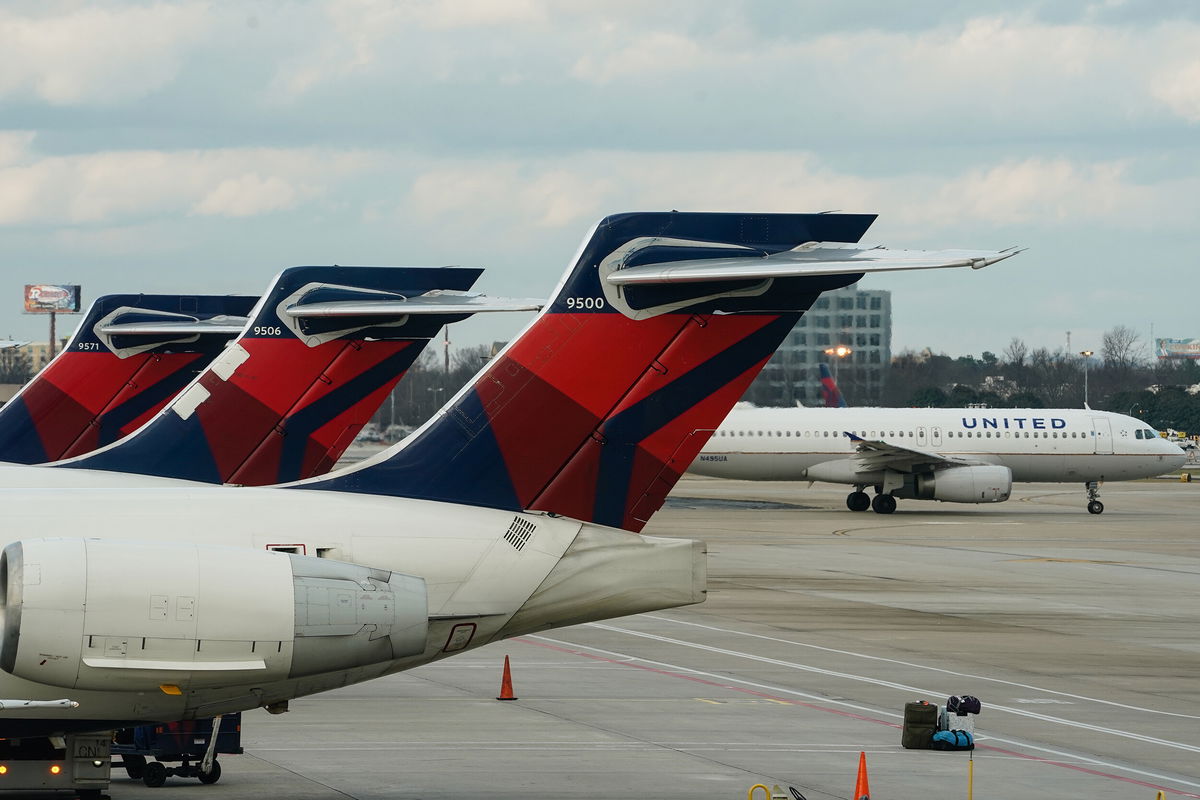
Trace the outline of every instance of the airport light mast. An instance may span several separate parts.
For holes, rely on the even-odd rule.
[[[1084,387],[1084,404],[1085,408],[1088,408],[1088,362],[1091,356],[1094,355],[1094,351],[1088,350],[1084,350],[1079,352],[1083,359]]]

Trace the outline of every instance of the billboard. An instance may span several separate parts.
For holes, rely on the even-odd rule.
[[[1172,358],[1200,359],[1200,339],[1175,339],[1157,338],[1155,342],[1156,357],[1161,359]]]
[[[78,313],[80,309],[80,285],[33,284],[24,286],[24,309],[26,313]]]

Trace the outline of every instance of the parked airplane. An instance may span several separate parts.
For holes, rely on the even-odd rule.
[[[7,543],[0,561],[0,699],[6,736],[27,737],[193,718],[258,707],[282,712],[289,700],[410,668],[512,635],[701,601],[705,592],[704,544],[638,535],[713,429],[820,292],[852,283],[866,271],[988,265],[1011,252],[894,253],[852,245],[875,219],[869,215],[636,213],[608,217],[593,230],[547,307],[423,428],[379,457],[325,477],[274,488],[195,487],[179,489],[1,490]],[[86,510],[86,532],[80,535],[78,515],[47,515],[48,505]]]
[[[242,326],[236,339],[160,412],[129,436],[81,457],[35,466],[0,466],[0,487],[175,485],[170,479],[249,485],[281,483],[323,473],[330,469],[440,327],[484,311],[537,310],[541,301],[496,298],[466,293],[482,269],[391,267],[295,267],[278,274]],[[100,323],[82,326],[71,351],[100,352],[92,338],[107,329]],[[56,430],[54,415],[47,415],[39,435]]]
[[[243,296],[141,295],[109,295],[98,298],[84,315],[77,330],[58,355],[0,409],[0,462],[32,464],[73,457],[110,443],[136,429],[158,411],[200,372],[246,324],[246,316],[259,298]]]
[[[1156,476],[1182,466],[1185,454],[1142,422],[1129,416],[1087,409],[803,408],[734,408],[688,470],[699,475],[748,480],[808,480],[854,485],[846,504],[851,511],[894,512],[897,498],[927,499],[963,503],[990,503],[1008,500],[1013,482],[1085,483],[1089,513],[1100,515],[1099,482]],[[870,485],[876,490],[873,499],[863,490]]]

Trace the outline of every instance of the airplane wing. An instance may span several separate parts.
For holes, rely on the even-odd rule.
[[[790,250],[772,254],[739,247],[730,258],[710,258],[652,263],[624,267],[606,276],[609,283],[621,285],[704,282],[732,280],[799,277],[962,267],[983,268],[1022,252],[1018,247],[995,251],[973,250],[891,250],[884,247],[835,242],[809,242]]]
[[[981,465],[988,463],[978,460],[944,455],[896,445],[879,440],[866,440],[850,432],[844,432],[855,444],[856,455],[853,459],[855,470],[861,472],[871,472],[885,469],[908,473],[916,471],[921,467],[925,467]]]

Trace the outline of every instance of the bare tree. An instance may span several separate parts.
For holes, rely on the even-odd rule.
[[[1029,353],[1029,348],[1020,338],[1014,337],[1010,342],[1003,354],[1005,363],[1017,366],[1023,366]]]
[[[1143,360],[1143,348],[1140,335],[1132,329],[1123,325],[1118,325],[1103,334],[1101,354],[1106,366],[1119,370],[1126,370],[1135,366]]]

